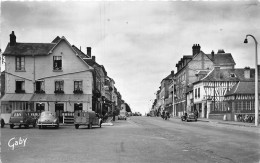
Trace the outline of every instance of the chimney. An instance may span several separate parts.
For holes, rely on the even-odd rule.
[[[192,47],[193,56],[199,53],[200,52],[200,48],[201,48],[199,44],[194,44]]]
[[[225,53],[224,49],[219,49],[217,53],[220,54],[221,53]]]
[[[87,47],[87,54],[91,59],[91,47]]]
[[[214,61],[214,53],[213,49],[211,53],[212,57],[212,61]]]
[[[245,79],[249,79],[250,77],[250,67],[245,67],[244,70],[244,77]]]
[[[174,70],[171,71],[171,75],[173,78],[174,74]]]
[[[14,33],[14,31],[12,31],[12,33],[10,35],[10,46],[14,46],[16,43],[16,37]]]
[[[95,56],[92,56],[92,59],[95,63]]]
[[[215,73],[216,74],[214,74],[216,79],[220,79],[220,66],[216,66],[214,69]]]

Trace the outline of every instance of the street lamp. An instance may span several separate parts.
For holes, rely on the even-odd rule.
[[[258,64],[257,49],[258,43],[254,36],[249,34],[247,35],[246,36],[246,37],[244,41],[244,43],[248,43],[247,37],[250,36],[254,39],[255,43],[255,67],[256,65],[255,72],[255,126],[258,126],[259,122],[259,118],[258,114],[259,110],[258,111],[259,107],[258,94]]]

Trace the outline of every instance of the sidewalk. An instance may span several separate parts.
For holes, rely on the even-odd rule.
[[[204,122],[219,124],[231,125],[236,126],[252,127],[256,127],[255,124],[256,123],[247,123],[243,122],[227,121],[222,120],[210,119],[202,118],[198,118],[197,121]],[[170,120],[178,120],[178,121],[182,118],[178,117],[170,117]],[[259,126],[256,128],[260,128],[260,124]],[[157,117],[160,118],[162,117]]]
[[[223,124],[232,125],[240,126],[251,127],[256,127],[255,124],[256,123],[248,123],[242,122],[228,121],[221,120],[211,119],[202,118],[198,118],[198,121],[206,122],[215,123]],[[259,125],[258,128],[260,128]]]

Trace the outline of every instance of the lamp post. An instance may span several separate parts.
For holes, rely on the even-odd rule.
[[[255,64],[256,68],[255,69],[255,126],[258,126],[259,122],[259,114],[258,116],[259,112],[258,114],[259,110],[258,111],[259,107],[258,94],[258,64],[257,49],[258,43],[254,36],[249,34],[247,35],[246,36],[246,37],[244,41],[244,43],[248,43],[247,37],[250,36],[254,39],[255,43]]]

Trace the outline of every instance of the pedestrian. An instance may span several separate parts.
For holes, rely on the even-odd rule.
[[[196,108],[194,111],[194,115],[198,118],[198,112]]]

